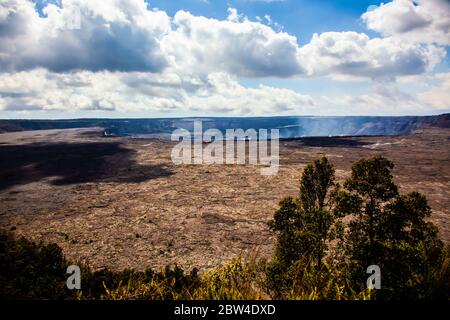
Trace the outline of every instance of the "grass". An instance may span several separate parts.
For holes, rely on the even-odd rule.
[[[125,270],[118,272],[107,270],[92,271],[88,266],[81,266],[81,290],[67,290],[66,285],[66,269],[71,263],[65,259],[60,248],[54,244],[46,245],[42,243],[36,244],[22,237],[17,240],[11,233],[0,232],[0,298],[4,300],[17,299],[39,300],[44,299],[56,300],[65,299],[93,300],[138,300],[142,299],[161,300],[265,300],[276,298],[273,288],[268,287],[267,278],[268,262],[264,260],[245,261],[241,258],[237,258],[222,266],[201,274],[195,269],[187,273],[181,267],[167,267],[159,271],[148,269],[144,271]],[[292,299],[367,299],[371,297],[367,292],[348,294],[349,291],[333,278],[325,279],[323,272],[318,273],[309,269],[304,275],[305,282],[296,282],[285,298]],[[310,285],[314,283],[321,285]]]

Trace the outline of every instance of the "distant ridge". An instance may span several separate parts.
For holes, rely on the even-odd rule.
[[[444,114],[433,116],[407,116],[389,117],[367,116],[321,117],[314,116],[258,117],[208,117],[145,119],[80,119],[58,120],[0,120],[0,133],[35,130],[62,129],[100,127],[117,136],[127,136],[167,134],[178,128],[182,128],[193,131],[193,120],[202,120],[204,130],[211,128],[216,128],[222,131],[229,129],[241,128],[245,130],[251,128],[280,129],[280,138],[292,138],[314,136],[344,136],[367,135],[397,135],[409,133],[417,129],[433,127],[450,128],[450,114]]]

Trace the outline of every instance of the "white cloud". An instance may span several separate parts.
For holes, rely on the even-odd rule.
[[[447,53],[438,45],[444,43],[445,19],[441,17],[440,24],[420,23],[420,19],[436,14],[434,8],[442,2],[433,0],[434,7],[421,2],[415,13],[390,27],[390,33],[379,29],[395,17],[386,4],[362,15],[369,27],[382,33],[383,37],[370,38],[365,33],[347,32],[328,32],[313,36],[308,44],[299,47],[296,37],[279,30],[269,16],[265,17],[266,23],[251,21],[234,9],[230,9],[228,19],[220,20],[197,16],[185,11],[178,11],[172,19],[163,11],[149,10],[144,0],[64,0],[62,8],[48,3],[44,10],[46,17],[40,17],[30,0],[5,0],[0,3],[0,110],[10,111],[57,110],[67,111],[98,110],[125,112],[144,111],[151,115],[188,114],[266,115],[273,114],[307,114],[320,113],[324,110],[339,110],[344,113],[394,112],[404,112],[426,108],[444,108],[448,84],[446,80],[420,95],[405,92],[385,84],[377,86],[367,93],[315,99],[291,90],[260,85],[254,88],[247,88],[238,82],[239,77],[261,78],[266,77],[328,77],[347,81],[351,79],[367,79],[392,81],[402,77],[410,79],[430,72]],[[81,29],[68,28],[67,23],[79,11]],[[415,42],[398,35],[410,34],[419,31]],[[433,35],[433,41],[419,40],[426,35]],[[405,5],[402,1],[397,0],[393,6]]]
[[[450,71],[445,73],[439,73],[434,76],[433,79],[438,81],[438,84],[433,85],[427,90],[423,92],[418,94],[419,98],[425,103],[423,104],[429,105],[435,109],[446,111],[450,110]]]
[[[68,73],[56,73],[41,69],[35,70],[0,74],[0,110],[19,112],[23,111],[52,110],[62,111],[66,115],[72,112],[89,111],[109,111],[124,114],[135,112],[141,112],[154,116],[166,116],[183,114],[200,115],[300,115],[312,114],[329,115],[349,114],[358,115],[400,115],[445,112],[450,109],[450,73],[442,73],[432,77],[427,76],[415,80],[424,84],[419,91],[409,90],[410,84],[376,83],[366,92],[350,94],[334,93],[316,97],[298,93],[291,90],[263,85],[247,88],[239,83],[235,78],[225,73],[212,73],[205,79],[187,76],[181,77],[175,73],[154,74],[139,72],[93,72],[87,71]]]
[[[99,110],[125,112],[144,111],[154,115],[167,115],[174,113],[219,114],[243,115],[284,114],[299,114],[311,112],[314,106],[314,102],[312,98],[306,95],[302,95],[290,90],[263,86],[255,88],[245,88],[229,75],[222,73],[210,74],[204,82],[197,78],[181,77],[175,74],[155,74],[135,72],[92,72],[88,71],[69,73],[53,73],[41,68],[35,70],[0,74],[0,109],[7,111],[40,110],[58,110],[70,112],[78,111]]]
[[[313,76],[334,75],[343,75],[376,79],[392,79],[396,77],[423,73],[432,70],[436,64],[440,62],[446,53],[444,49],[431,45],[413,44],[401,41],[391,37],[385,38],[375,38],[371,39],[365,34],[353,32],[327,32],[319,35],[315,34],[310,42],[299,50],[299,56],[306,67],[308,75]]]
[[[178,11],[173,20],[174,30],[164,37],[161,44],[168,56],[172,58],[173,64],[180,69],[205,74],[213,72],[227,72],[237,76],[252,77],[263,77],[267,76],[286,77],[304,73],[302,67],[297,58],[298,47],[296,38],[284,32],[276,32],[271,28],[261,23],[250,21],[246,18],[239,15],[235,9],[230,9],[228,20],[219,20],[196,16],[184,11]]]
[[[48,17],[40,17],[36,11],[32,2],[27,0],[7,0],[0,3],[0,40],[2,44],[0,51],[0,70],[8,71],[17,70],[26,70],[38,67],[43,67],[53,71],[62,72],[73,70],[90,70],[94,71],[107,70],[130,71],[160,71],[166,66],[167,62],[165,57],[159,46],[159,39],[170,30],[170,20],[165,12],[148,10],[143,0],[113,0],[103,1],[65,0],[62,8],[52,4],[47,4],[43,11]]]
[[[315,109],[315,102],[310,96],[297,93],[291,90],[277,88],[261,85],[256,88],[245,88],[229,76],[223,73],[209,75],[207,89],[199,94],[193,96],[189,99],[188,103],[191,109],[196,111],[201,110],[204,114],[214,110],[218,113],[226,114],[230,113],[244,115],[288,115],[307,114],[311,112]]]
[[[408,81],[392,83],[373,83],[369,89],[359,93],[326,95],[319,97],[315,97],[316,104],[320,110],[320,114],[329,115],[351,114],[356,115],[422,115],[450,112],[450,72],[447,72],[434,75],[426,75],[403,78]]]
[[[303,47],[299,47],[296,38],[284,32],[276,32],[270,27],[258,22],[253,22],[239,15],[236,10],[231,9],[228,19],[224,21],[195,16],[182,10],[175,15],[174,22],[176,29],[163,38],[162,43],[165,52],[171,57],[174,64],[180,69],[205,74],[212,72],[227,72],[238,76],[251,77],[335,76],[343,75],[373,79],[393,79],[397,77],[423,73],[432,69],[446,54],[445,50],[434,45],[412,44],[391,37],[370,39],[366,34],[353,32],[328,32],[313,36],[310,42]]]
[[[366,23],[368,28],[381,33],[385,36],[395,36],[412,42],[427,43],[434,43],[442,45],[450,45],[450,2],[447,0],[394,0],[369,11],[362,15],[362,19]]]
[[[446,53],[437,46],[406,43],[393,38],[370,38],[365,34],[352,32],[329,32],[314,36],[309,44],[299,48],[296,37],[284,32],[274,30],[271,26],[252,21],[238,13],[236,9],[229,9],[228,20],[209,19],[180,10],[171,20],[165,12],[148,10],[143,0],[106,0],[102,1],[66,0],[61,8],[49,3],[44,10],[48,17],[40,17],[35,10],[32,2],[27,0],[7,0],[0,5],[0,37],[3,45],[0,51],[0,70],[9,71],[26,70],[42,67],[58,73],[76,70],[103,71],[138,71],[161,72],[166,68],[182,73],[193,74],[203,77],[216,72],[225,72],[242,77],[257,77],[330,76],[343,75],[376,79],[383,79],[426,72],[434,67]],[[68,28],[66,21],[80,13],[80,29]],[[266,17],[270,24],[272,19]]]
[[[419,113],[425,113],[431,109],[425,107],[417,98],[414,94],[409,94],[395,86],[384,84],[375,84],[368,90],[362,93],[327,95],[323,96],[317,99],[317,103],[322,109],[321,115],[340,115],[344,114],[361,115],[372,115],[376,116],[383,115],[409,115]]]

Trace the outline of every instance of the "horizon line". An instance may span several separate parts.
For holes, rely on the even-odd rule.
[[[90,117],[74,118],[15,118],[11,119],[4,118],[0,118],[0,121],[72,121],[79,120],[77,121],[88,120],[155,120],[200,119],[240,119],[285,118],[351,118],[356,118],[360,117],[369,118],[395,118],[418,117],[434,117],[450,115],[450,111],[438,114],[417,115],[284,115],[276,116],[278,115],[258,116],[185,116],[163,117],[132,117],[128,118],[124,117],[120,118],[111,118],[107,117],[103,118],[99,117],[88,118]]]

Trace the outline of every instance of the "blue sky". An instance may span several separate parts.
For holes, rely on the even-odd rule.
[[[450,42],[450,3],[446,0],[413,0],[373,1],[327,0],[315,1],[293,0],[278,1],[272,0],[179,0],[107,0],[101,1],[77,0],[11,0],[0,5],[0,118],[136,117],[302,115],[389,115],[438,114],[450,111],[450,65],[448,53]]]
[[[239,12],[254,20],[256,16],[264,17],[266,15],[270,15],[273,20],[283,25],[285,31],[296,36],[301,45],[309,41],[313,33],[319,33],[329,31],[368,31],[360,20],[360,16],[370,5],[378,5],[382,1],[352,0],[334,0],[310,1],[300,0],[274,1],[270,2],[254,0],[235,0],[223,1],[183,0],[179,1],[163,0],[157,0],[155,1],[149,1],[151,7],[156,7],[164,10],[172,15],[181,10],[189,11],[194,14],[219,19],[225,19],[227,16],[227,9],[230,7],[236,8]]]

